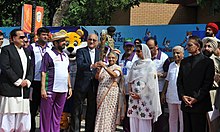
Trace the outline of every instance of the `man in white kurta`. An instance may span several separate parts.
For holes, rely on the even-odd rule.
[[[1,66],[2,71],[0,81],[0,131],[10,132],[12,131],[23,132],[27,132],[29,131],[31,126],[30,122],[30,118],[29,99],[28,100],[29,93],[28,89],[30,86],[33,73],[33,70],[30,64],[31,64],[31,58],[29,57],[27,52],[22,47],[24,43],[23,41],[24,35],[23,31],[22,31],[18,29],[13,29],[10,34],[13,41],[13,43],[7,46],[6,46],[2,49],[0,66]]]

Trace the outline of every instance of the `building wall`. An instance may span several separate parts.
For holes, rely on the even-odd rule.
[[[115,11],[112,15],[111,21],[111,25],[130,25],[130,10],[124,11],[119,10]]]
[[[141,2],[139,7],[137,6],[126,11],[117,10],[112,16],[111,25],[157,25],[178,24],[205,24],[210,22],[214,22],[218,24],[220,27],[220,13],[215,14],[211,14],[208,7],[202,7],[204,8],[193,6],[191,7],[183,6],[179,4],[171,4],[157,3],[153,3]]]
[[[220,24],[220,13],[214,14],[213,14],[210,12],[208,7],[203,7],[205,8],[198,8],[197,13],[197,23],[200,24],[205,24],[210,22],[214,22],[218,24]]]
[[[178,24],[195,23],[196,21],[196,10],[195,8],[185,7],[178,4],[173,4],[155,3],[148,3],[142,2],[139,7],[135,6],[135,8],[131,8],[131,12],[129,13],[131,14],[130,21],[130,25],[153,25],[172,24]]]
[[[127,11],[118,11],[113,14],[111,24],[114,25],[157,25],[176,24],[189,24],[196,23],[197,21],[196,14],[197,16],[197,9],[192,7],[188,7],[182,6],[178,4],[173,4],[155,3],[151,3],[141,2],[139,6],[140,7],[136,6]]]

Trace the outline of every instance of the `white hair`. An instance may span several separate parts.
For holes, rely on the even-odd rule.
[[[182,52],[183,54],[184,52],[184,48],[181,46],[175,46],[174,48],[173,46],[172,53],[174,50],[178,50]]]

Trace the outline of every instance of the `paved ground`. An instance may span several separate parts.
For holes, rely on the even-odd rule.
[[[36,118],[36,128],[37,126],[36,132],[40,132],[39,125],[39,114]],[[82,128],[81,129],[80,131],[83,132],[85,132],[85,128],[84,130],[85,126],[85,122],[84,119],[81,123]],[[117,128],[116,132],[123,132],[123,130],[122,126],[117,126]]]

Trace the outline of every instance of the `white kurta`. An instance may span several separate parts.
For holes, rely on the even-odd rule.
[[[179,71],[179,66],[174,62],[172,62],[169,66],[168,74],[167,75],[166,80],[169,81],[166,95],[166,99],[167,103],[174,104],[181,104],[181,102],[178,97],[177,87],[176,83]]]
[[[23,88],[21,89],[22,95],[21,97],[10,97],[0,96],[0,131],[11,132],[11,131],[24,132],[29,132],[31,127],[31,119],[30,114],[29,99],[23,99]],[[16,47],[17,50],[21,60],[23,71],[26,71],[27,69],[27,58],[23,49],[23,48],[20,49]],[[26,75],[26,72],[24,72],[22,78],[17,80],[18,81],[14,82],[14,85],[19,86]],[[28,88],[30,86],[30,82],[31,81],[27,80],[28,84]]]

